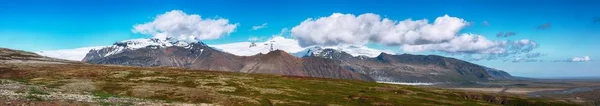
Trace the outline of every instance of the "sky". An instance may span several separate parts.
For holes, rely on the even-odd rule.
[[[540,78],[581,77],[600,77],[600,63],[594,60],[600,56],[599,42],[600,38],[600,1],[588,0],[550,0],[546,1],[532,0],[394,0],[300,0],[209,0],[97,0],[0,0],[0,47],[34,51],[41,51],[78,48],[110,45],[118,41],[140,38],[170,37],[188,41],[199,40],[210,45],[226,44],[251,41],[265,41],[277,35],[296,41],[301,47],[318,46],[358,45],[383,51],[389,51],[399,54],[405,53],[418,54],[432,54],[458,58],[482,65],[507,71],[513,75]],[[184,25],[174,27],[168,25]]]

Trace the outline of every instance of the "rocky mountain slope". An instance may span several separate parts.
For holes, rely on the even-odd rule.
[[[336,60],[340,60],[342,66],[359,73],[365,74],[373,78],[377,81],[390,82],[449,82],[472,81],[484,81],[496,79],[506,79],[511,78],[509,74],[503,71],[498,70],[494,70],[478,65],[457,59],[433,55],[412,55],[410,54],[394,55],[383,53],[376,57],[371,58],[364,56],[353,56],[340,50],[331,49],[313,48],[306,53],[305,57],[318,57]]]
[[[110,47],[108,47],[98,50],[91,50],[83,60],[88,63],[103,64],[113,64],[137,66],[167,66],[182,67],[194,69],[223,71],[236,72],[273,74],[299,76],[318,77],[328,78],[347,79],[352,79],[372,81],[369,77],[346,69],[336,64],[331,64],[330,60],[315,58],[298,58],[283,51],[279,50],[273,51],[266,54],[260,54],[252,56],[238,56],[225,52],[219,51],[200,42],[194,43],[189,43],[185,44],[180,42],[174,42],[166,40],[162,41],[157,39],[150,39],[148,40],[140,40],[119,42]]]
[[[486,67],[483,68],[488,72],[488,74],[491,76],[495,79],[506,79],[504,80],[509,79],[507,80],[514,79],[518,79],[514,77],[508,73],[504,71],[492,68]]]

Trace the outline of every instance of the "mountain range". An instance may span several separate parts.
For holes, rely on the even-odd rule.
[[[90,50],[82,61],[97,64],[114,64],[136,66],[165,66],[182,67],[194,69],[235,72],[272,74],[343,79],[351,79],[369,81],[396,82],[450,82],[473,81],[484,81],[500,79],[510,79],[511,75],[503,71],[485,67],[457,59],[433,55],[415,55],[407,54],[395,55],[381,52],[377,57],[361,56],[352,55],[344,51],[331,48],[313,47],[299,53],[291,54],[282,50],[274,50],[265,54],[261,53],[249,56],[241,56],[219,50],[209,46],[201,42],[195,42],[189,43],[169,40],[151,39],[138,39],[118,42],[111,46],[100,49],[94,49]],[[302,52],[306,52],[301,57],[297,57]]]

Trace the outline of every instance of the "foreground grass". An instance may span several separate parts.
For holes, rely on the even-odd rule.
[[[42,88],[48,89],[52,92],[62,92],[91,95],[98,99],[125,98],[139,98],[167,103],[177,102],[184,103],[207,103],[217,105],[317,105],[321,106],[326,105],[332,106],[341,105],[345,106],[392,105],[406,105],[410,106],[425,105],[532,105],[548,106],[553,105],[572,105],[561,102],[538,99],[530,99],[507,95],[496,95],[430,88],[396,85],[359,81],[285,76],[206,71],[191,70],[176,68],[149,68],[79,64],[0,64],[0,78],[7,79],[27,84],[38,85]],[[38,88],[29,90],[32,95],[28,99],[45,100],[34,95],[46,95],[50,92]],[[110,102],[101,102],[96,104],[106,104],[110,105]],[[128,104],[138,104],[136,103],[124,103]]]

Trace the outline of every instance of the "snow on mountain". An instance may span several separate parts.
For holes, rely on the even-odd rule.
[[[108,46],[96,46],[92,47],[87,47],[71,49],[52,50],[46,51],[42,51],[34,52],[40,55],[55,58],[69,60],[77,61],[81,61],[86,55],[90,50],[95,49],[99,49]]]
[[[124,49],[135,49],[144,48],[148,46],[162,47],[166,47],[175,46],[185,47],[189,46],[189,43],[187,42],[178,41],[166,39],[165,40],[154,38],[147,39],[141,38],[143,39],[136,39],[121,41],[114,44],[113,46],[117,46],[124,47]]]
[[[135,50],[137,49],[149,47],[154,49],[175,46],[189,48],[191,47],[189,42],[178,41],[167,39],[149,38],[151,39],[141,38],[143,39],[138,39],[126,40],[115,43],[111,46],[102,48],[100,48],[104,50],[97,49],[93,49],[89,51],[92,52],[102,52],[100,53],[96,53],[98,54],[103,57],[104,57],[120,53],[124,51],[125,50]],[[206,45],[202,43],[201,43],[201,45]]]
[[[265,54],[269,52],[270,52],[271,44],[272,44],[274,50],[283,50],[287,52],[294,53],[304,50],[305,49],[300,46],[299,47],[298,41],[294,39],[288,39],[281,36],[275,36],[270,39],[264,42],[254,42],[254,44],[252,47],[252,42],[242,42],[223,44],[210,45],[210,46],[229,53],[240,56],[248,56],[255,55],[260,53]]]
[[[218,50],[234,54],[240,56],[249,56],[261,53],[265,54],[269,52],[272,44],[274,50],[283,50],[299,57],[306,55],[308,51],[317,52],[321,49],[332,49],[346,52],[354,56],[360,56],[375,57],[382,52],[393,54],[393,52],[374,49],[366,46],[334,46],[322,47],[318,46],[304,47],[300,46],[297,40],[287,38],[280,36],[275,36],[263,42],[246,42],[241,42],[222,44],[208,45]],[[120,53],[125,50],[133,50],[146,47],[155,48],[161,48],[173,46],[177,46],[189,48],[190,43],[186,42],[176,41],[167,39],[165,40],[153,38],[145,38],[143,39],[134,39],[117,42],[110,46],[100,46],[71,49],[55,50],[35,52],[41,55],[51,57],[70,60],[81,61],[85,57],[88,52],[103,52],[101,53],[96,53],[100,56],[105,57],[111,55]],[[204,46],[206,44],[200,43]],[[102,51],[99,49],[105,49]]]
[[[274,50],[283,50],[292,54],[298,57],[301,57],[306,55],[308,51],[317,52],[322,49],[332,49],[341,51],[346,52],[354,56],[363,56],[374,57],[378,56],[382,52],[390,54],[394,54],[393,52],[374,49],[366,46],[354,46],[350,45],[334,46],[320,47],[322,46],[301,47],[296,39],[290,39],[280,36],[275,36],[270,39],[264,42],[254,42],[254,46],[251,46],[253,42],[243,42],[223,44],[211,45],[210,46],[226,52],[241,56],[248,56],[255,55],[261,53],[265,54],[269,52],[272,42]],[[315,54],[320,54],[319,52]]]
[[[103,51],[106,53],[101,53],[103,57],[107,56],[120,53],[124,50],[133,50],[141,48],[150,47],[154,48],[163,47],[177,46],[184,47],[189,47],[189,43],[188,42],[184,42],[169,40],[164,40],[153,38],[149,38],[151,39],[138,39],[126,40],[117,42],[110,46],[101,46],[87,47],[71,49],[52,50],[46,51],[42,51],[36,52],[36,53],[44,56],[56,58],[69,60],[80,61],[90,52],[97,52],[101,49],[107,48],[108,51]]]

